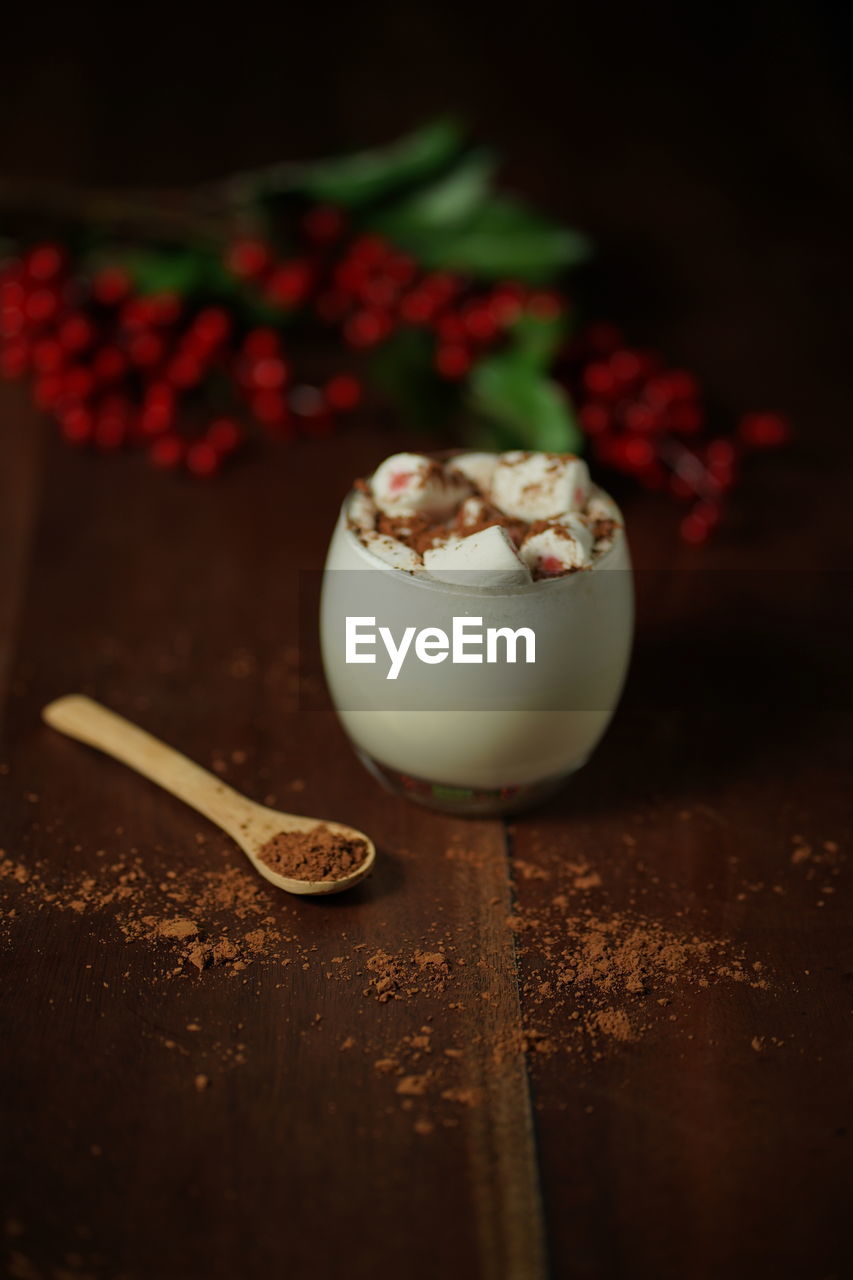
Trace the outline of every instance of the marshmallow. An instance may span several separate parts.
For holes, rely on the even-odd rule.
[[[462,503],[457,513],[457,522],[461,528],[473,527],[489,517],[490,509],[484,500],[473,495]]]
[[[522,542],[519,551],[520,556],[531,572],[540,576],[552,576],[583,567],[590,563],[593,546],[593,538],[590,530],[576,517],[569,516],[563,523],[553,525],[541,532],[529,535]]]
[[[516,451],[501,454],[492,477],[491,500],[509,517],[531,522],[542,519],[552,519],[584,507],[589,496],[590,482],[587,466],[582,460],[570,454],[532,453]]]
[[[362,540],[364,544],[372,553],[391,567],[406,571],[415,571],[423,568],[423,562],[416,552],[403,543],[389,536],[373,531],[369,531],[362,534]]]
[[[618,513],[614,503],[604,492],[596,486],[592,486],[585,513],[593,520],[606,519],[617,519]]]
[[[498,454],[483,452],[471,452],[458,455],[449,459],[446,465],[447,469],[461,473],[477,489],[484,494],[488,494],[493,474],[498,461]]]
[[[348,518],[352,525],[361,532],[367,532],[375,528],[377,510],[374,503],[368,495],[359,490],[355,490],[351,498],[348,509]]]
[[[530,572],[521,559],[506,531],[501,526],[495,525],[463,538],[450,538],[438,546],[424,551],[423,564],[431,575],[444,581],[461,585],[492,586],[509,586],[522,585],[531,581]]]
[[[420,454],[401,453],[388,457],[378,468],[371,479],[372,497],[381,511],[390,516],[404,516],[421,515],[439,520],[446,518],[471,491],[471,486],[462,475],[447,471],[436,461]]]

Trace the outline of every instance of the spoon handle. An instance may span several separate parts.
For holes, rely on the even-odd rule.
[[[217,777],[131,722],[84,695],[68,695],[55,700],[43,709],[42,716],[48,725],[73,738],[102,751],[125,764],[183,801],[225,830],[240,842],[246,823],[256,806]]]

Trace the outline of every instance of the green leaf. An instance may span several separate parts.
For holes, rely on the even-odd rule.
[[[538,317],[525,311],[510,327],[510,337],[511,349],[515,357],[542,369],[550,366],[568,331],[568,323],[564,315],[547,319]]]
[[[300,190],[314,200],[355,208],[361,207],[428,178],[452,161],[463,146],[462,132],[458,124],[450,118],[441,118],[389,146],[298,167],[292,171],[291,189]]]
[[[449,227],[455,228],[465,223],[475,214],[488,198],[497,163],[494,153],[480,148],[462,155],[448,172],[371,218],[371,228],[399,243],[411,238],[425,236]]]
[[[568,398],[563,389],[540,368],[508,351],[486,358],[474,366],[468,380],[471,407],[476,414],[495,423],[509,447],[558,452],[579,451],[583,441]]]
[[[105,255],[105,260],[114,263],[120,263],[131,276],[136,289],[143,294],[170,292],[183,296],[198,292],[206,286],[210,269],[210,255],[189,249],[185,250],[130,249]]]
[[[448,270],[481,278],[496,279],[509,276],[534,284],[548,282],[565,270],[579,264],[590,255],[590,243],[581,233],[560,226],[510,197],[494,196],[475,211],[472,217],[461,224],[427,230],[412,229],[400,237],[399,245],[414,255],[427,269]]]
[[[392,401],[407,423],[415,428],[432,429],[447,422],[458,405],[458,392],[456,388],[438,379],[433,364],[434,343],[432,337],[422,331],[413,329],[401,329],[391,339],[376,350],[371,358],[369,371],[372,383]]]

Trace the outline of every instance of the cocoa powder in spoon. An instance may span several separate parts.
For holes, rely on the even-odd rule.
[[[332,831],[323,823],[309,831],[280,832],[262,847],[259,854],[260,859],[276,873],[292,879],[308,881],[329,881],[341,879],[358,869],[367,856],[367,844],[363,839],[348,837]]]

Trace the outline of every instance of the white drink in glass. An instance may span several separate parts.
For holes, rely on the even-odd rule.
[[[610,546],[581,571],[511,587],[484,587],[474,574],[470,585],[449,583],[387,566],[364,545],[347,521],[350,494],[342,508],[326,560],[321,605],[321,639],[326,679],[340,720],[362,761],[388,786],[432,807],[473,814],[502,813],[522,808],[549,793],[586,761],[610,722],[625,682],[633,634],[633,587],[629,552],[620,514],[608,495],[594,491],[618,521]],[[451,636],[455,618],[465,618],[472,634],[481,618],[484,646],[471,645],[466,652],[483,654],[481,664],[419,661],[412,644],[395,680],[388,680],[389,659],[381,643],[365,644],[359,652],[375,653],[376,663],[346,662],[345,636],[346,618],[375,618],[376,629],[385,624],[397,645],[407,627],[437,629]],[[523,643],[517,645],[516,661],[485,662],[487,628],[529,629],[535,633],[535,662],[522,662]],[[508,648],[499,640],[496,652],[505,659]]]

